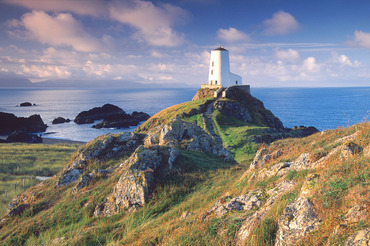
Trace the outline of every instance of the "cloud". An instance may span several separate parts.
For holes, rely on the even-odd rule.
[[[54,1],[44,0],[3,0],[4,3],[20,6],[26,8],[33,10],[49,11],[60,12],[70,12],[75,13],[80,15],[101,16],[107,14],[107,6],[106,1],[100,0],[79,1],[73,0]]]
[[[42,11],[32,11],[32,12],[24,14],[20,21],[21,25],[27,30],[27,37],[40,41],[42,43],[57,46],[69,46],[78,51],[89,52],[99,50],[102,46],[99,40],[85,32],[81,24],[70,14],[59,14],[52,16]]]
[[[347,42],[349,45],[354,46],[370,49],[370,33],[368,33],[361,31],[356,30],[354,33],[354,39],[350,41]]]
[[[281,50],[279,49],[275,51],[275,55],[277,58],[278,59],[284,61],[293,62],[299,60],[300,56],[299,52],[296,50],[294,50],[290,48],[286,50]]]
[[[232,27],[228,28],[230,29],[219,29],[217,32],[217,37],[222,40],[228,42],[233,42],[244,41],[248,42],[252,39],[247,34],[236,29]]]
[[[133,27],[136,31],[133,36],[136,40],[144,41],[153,46],[166,46],[170,47],[177,46],[183,43],[184,39],[182,35],[175,32],[172,27],[176,22],[181,21],[187,18],[187,12],[179,7],[169,4],[165,4],[158,6],[155,5],[151,2],[137,0],[133,1],[116,2],[110,6],[110,17],[115,20]]]
[[[290,33],[295,31],[299,29],[300,25],[292,15],[286,12],[282,11],[277,11],[279,12],[274,13],[271,19],[268,19],[263,22],[263,24],[265,27],[264,33],[267,35],[282,35]]]

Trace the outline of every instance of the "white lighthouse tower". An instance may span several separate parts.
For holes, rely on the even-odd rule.
[[[242,83],[242,78],[239,76],[230,72],[229,54],[228,50],[224,49],[223,46],[221,46],[211,51],[210,65],[209,70],[209,75],[208,84],[211,85],[218,85],[223,87],[227,87],[233,85],[241,85]]]

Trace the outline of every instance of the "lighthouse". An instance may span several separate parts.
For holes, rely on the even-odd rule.
[[[211,51],[210,65],[209,70],[208,85],[214,85],[218,86],[227,87],[234,85],[242,85],[242,78],[235,74],[230,72],[229,52],[221,45],[221,46]]]

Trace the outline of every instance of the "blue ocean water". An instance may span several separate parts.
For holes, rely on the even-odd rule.
[[[61,116],[73,120],[79,112],[109,103],[119,106],[128,113],[135,111],[142,111],[152,115],[170,106],[191,100],[198,88],[162,89],[57,89],[39,88],[35,89],[23,88],[0,88],[0,112],[12,113],[19,117],[27,117],[33,114],[40,114],[44,122],[49,126],[47,129],[48,137],[68,139],[82,141],[88,141],[103,134],[134,130],[136,128],[124,129],[97,129],[91,128],[92,124],[78,125],[73,122],[55,125],[50,124],[54,118]],[[320,130],[331,129],[341,126],[348,126],[363,121],[369,116],[370,104],[370,87],[364,88],[251,88],[252,95],[263,101],[266,108],[272,111],[275,116],[279,117],[286,127],[290,127],[302,125],[309,126],[314,126]],[[29,107],[18,107],[19,104],[27,101],[37,105]]]

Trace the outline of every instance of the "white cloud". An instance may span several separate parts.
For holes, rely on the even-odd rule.
[[[21,20],[22,26],[27,30],[26,37],[40,41],[42,43],[57,46],[69,46],[78,51],[89,52],[99,50],[102,46],[99,40],[85,32],[81,24],[70,14],[58,14],[53,17],[42,11],[33,11],[33,12],[24,14]]]
[[[264,33],[267,35],[281,35],[290,33],[295,31],[299,29],[299,24],[295,18],[290,14],[286,12],[282,11],[277,11],[279,12],[274,13],[271,19],[266,19],[263,23],[265,27]]]
[[[44,0],[1,0],[5,3],[19,6],[27,8],[33,10],[50,11],[59,12],[71,12],[82,15],[101,16],[107,13],[106,1],[102,0],[77,1],[75,0],[60,0],[56,1]]]
[[[305,71],[310,72],[318,72],[320,70],[320,66],[316,63],[316,59],[313,57],[310,57],[306,58],[303,62],[303,67]]]
[[[354,33],[354,39],[350,41],[347,42],[349,45],[356,46],[364,48],[366,48],[370,49],[370,33],[365,32],[356,30]]]
[[[132,1],[116,2],[110,6],[110,17],[115,20],[128,25],[136,29],[136,31],[133,36],[136,40],[144,41],[153,46],[176,46],[181,44],[185,40],[181,34],[177,34],[172,28],[175,22],[186,19],[187,13],[182,9],[173,5],[165,4],[158,6],[155,5],[151,2],[137,0],[132,2]]]
[[[277,58],[278,59],[284,61],[293,62],[299,60],[300,56],[299,52],[296,50],[290,48],[286,50],[281,50],[279,49],[275,51],[275,55]]]
[[[228,42],[236,42],[243,41],[248,42],[252,39],[247,34],[236,29],[232,27],[228,28],[230,29],[219,29],[217,32],[217,37],[222,40]]]

